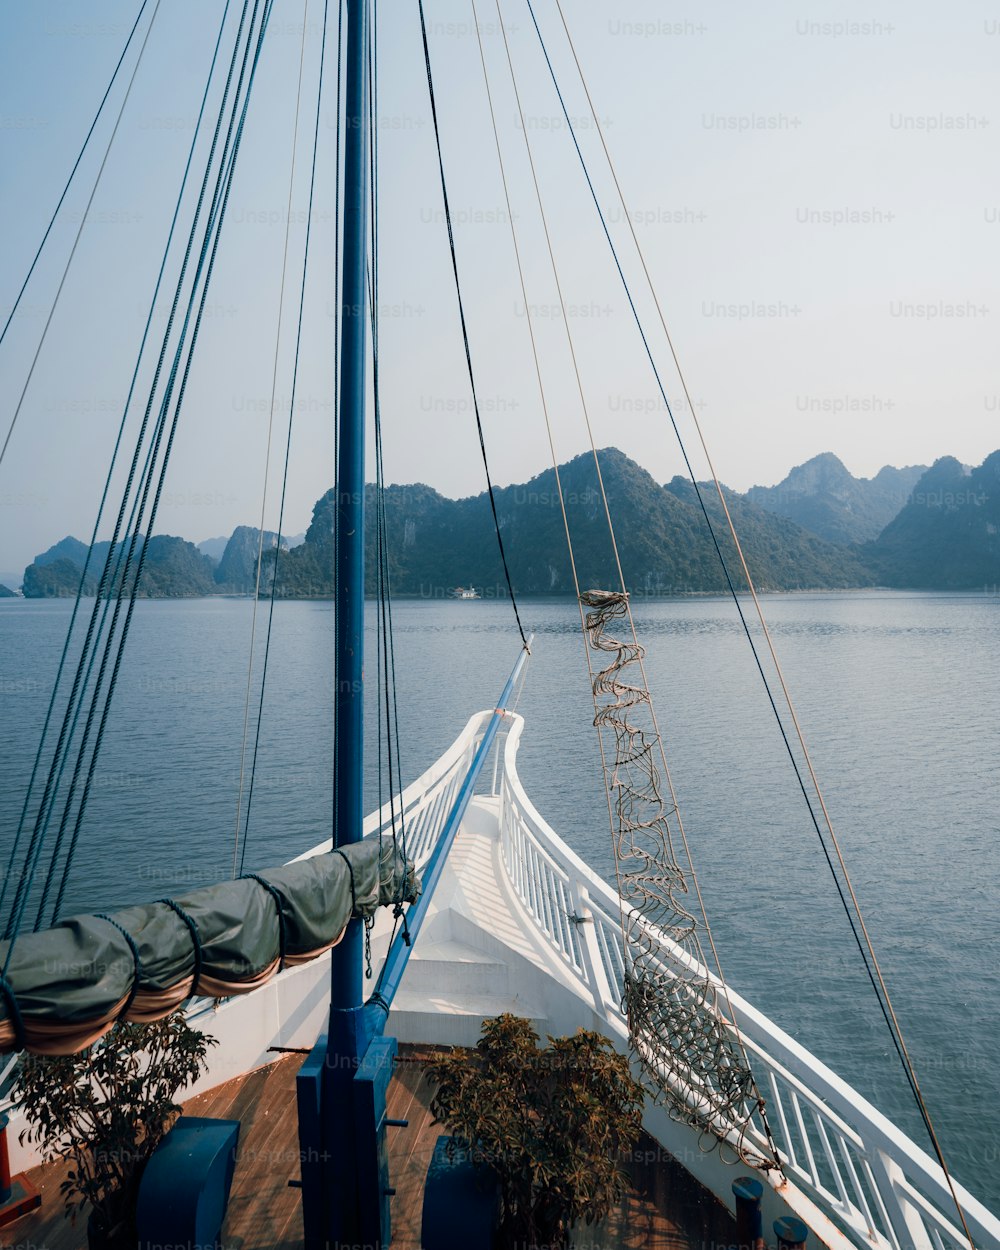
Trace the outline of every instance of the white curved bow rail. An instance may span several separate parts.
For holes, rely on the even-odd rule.
[[[943,1172],[935,1161],[843,1080],[731,989],[728,997],[760,1090],[767,1100],[771,1127],[782,1155],[785,1172],[856,1245],[904,1250],[959,1250],[967,1246]],[[516,715],[504,742],[495,785],[500,801],[500,830],[503,861],[517,895],[566,966],[584,981],[613,1034],[625,1039],[626,1027],[620,1004],[624,966],[619,895],[562,842],[533,807],[516,774],[516,757],[524,720]],[[976,1244],[981,1248],[1000,1246],[1000,1220],[960,1186],[957,1191]],[[664,966],[693,965],[688,956],[664,934],[658,935]],[[758,1128],[758,1145],[766,1146]]]
[[[968,1245],[959,1228],[945,1178],[937,1163],[849,1085],[731,989],[728,998],[759,1087],[767,1100],[771,1128],[781,1152],[785,1173],[856,1246],[885,1250],[960,1250]],[[559,838],[531,804],[518,778],[515,763],[524,720],[511,714],[506,732],[498,735],[492,767],[483,769],[480,788],[499,809],[500,858],[512,889],[555,958],[577,980],[580,997],[592,1003],[608,1034],[626,1049],[626,1027],[620,1004],[624,964],[619,895]],[[365,819],[364,834],[392,835],[394,813],[405,817],[407,853],[420,865],[426,860],[446,820],[492,712],[474,715],[449,749],[393,802]],[[960,1185],[957,1193],[979,1250],[1000,1250],[1000,1221]],[[658,936],[664,967],[692,966],[690,958],[663,933]],[[192,1005],[192,1015],[213,1009],[209,1001]],[[330,849],[327,840],[300,858]]]

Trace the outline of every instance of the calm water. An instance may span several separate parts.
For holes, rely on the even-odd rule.
[[[1000,599],[986,597],[870,593],[770,597],[766,609],[929,1106],[956,1175],[993,1208],[1000,1208],[999,910],[1000,811],[995,762],[1000,751]],[[679,797],[727,977],[733,985],[925,1144],[836,895],[730,602],[704,599],[637,604],[636,614]],[[101,910],[214,881],[231,874],[251,609],[248,601],[208,600],[139,604],[67,910]],[[247,857],[247,870],[287,859],[327,835],[330,809],[332,609],[327,603],[284,603],[277,608]],[[527,720],[519,762],[525,786],[544,817],[603,874],[610,868],[609,837],[578,618],[572,603],[535,601],[523,609],[537,642],[519,708]],[[395,608],[404,781],[414,778],[455,737],[469,715],[494,701],[518,653],[508,607],[486,602],[401,602]],[[69,614],[66,602],[0,601],[0,753],[3,802],[0,848],[6,858]],[[378,782],[372,771],[368,807],[375,806]]]

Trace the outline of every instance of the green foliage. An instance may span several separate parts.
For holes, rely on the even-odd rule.
[[[664,487],[624,454],[611,447],[598,453],[625,578],[634,597],[726,592],[726,580],[693,488],[678,478]],[[484,599],[502,597],[507,593],[487,494],[451,501],[424,485],[389,486],[384,493],[390,580],[394,594],[443,599],[456,584],[476,585]],[[871,575],[853,550],[831,543],[729,491],[725,494],[746,550],[750,570],[762,589],[842,588],[870,585]],[[526,597],[572,595],[574,588],[555,473],[550,469],[527,482],[495,491],[498,516],[516,593]],[[560,478],[581,586],[618,586],[618,573],[593,456],[588,453],[560,466]],[[331,490],[317,502],[305,543],[277,560],[277,593],[287,597],[328,596],[334,593],[333,525],[336,501]],[[739,588],[744,586],[715,488],[704,489],[705,502]],[[366,526],[368,594],[375,594],[377,561],[375,524]],[[370,518],[375,516],[377,500],[371,487],[365,501]]]
[[[29,1123],[20,1140],[38,1144],[45,1159],[69,1159],[73,1166],[60,1187],[70,1213],[89,1205],[109,1230],[134,1244],[134,1212],[143,1167],[181,1110],[174,1097],[205,1070],[207,1050],[217,1041],[190,1027],[182,1010],[149,1025],[121,1021],[91,1048],[70,1056],[24,1055],[13,1092]]]
[[[996,596],[1000,578],[1000,452],[994,452],[969,473],[954,457],[942,457],[919,479],[904,509],[864,551],[881,584],[894,587],[945,590],[980,590]]]
[[[145,598],[202,596],[219,592],[214,577],[215,562],[203,554],[191,543],[173,536],[159,535],[149,540],[138,597]],[[23,591],[26,598],[76,596],[88,548],[76,539],[68,537],[37,557],[34,563],[25,569]],[[84,589],[84,595],[96,595],[111,544],[104,542],[96,544],[88,566]],[[139,539],[129,571],[127,591],[133,589],[141,544]],[[116,594],[121,574],[111,588]]]
[[[486,1022],[475,1052],[445,1055],[430,1065],[427,1075],[438,1088],[430,1106],[434,1114],[478,1161],[489,1165],[498,1178],[501,1194],[501,1236],[518,1245],[566,1245],[570,1227],[581,1220],[589,1224],[603,1218],[620,1199],[629,1180],[620,1156],[638,1141],[644,1092],[631,1076],[628,1061],[600,1034],[580,1029],[573,1037],[549,1038],[549,1046],[539,1049],[538,1037],[528,1021],[506,1014]]]
[[[28,598],[75,597],[80,584],[81,568],[67,558],[58,558],[43,564],[35,563],[25,569],[23,581],[23,595]],[[84,594],[93,595],[96,591],[97,579],[88,571],[84,587]]]

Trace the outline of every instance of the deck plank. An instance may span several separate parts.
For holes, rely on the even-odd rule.
[[[300,1190],[288,1187],[288,1181],[300,1177],[294,1080],[304,1057],[290,1054],[189,1101],[184,1110],[189,1114],[241,1120],[239,1155],[222,1241],[228,1250],[301,1250],[303,1235]],[[577,1231],[572,1244],[582,1250],[698,1250],[735,1244],[735,1225],[729,1212],[649,1139],[641,1141],[630,1169],[634,1186],[605,1222]],[[424,1073],[429,1048],[404,1046],[388,1094],[388,1118],[409,1120],[408,1128],[389,1128],[390,1175],[396,1193],[392,1200],[393,1250],[419,1250],[423,1184],[441,1127],[429,1112],[433,1090]],[[28,1174],[43,1192],[43,1208],[0,1232],[0,1247],[30,1247],[34,1250],[80,1250],[86,1243],[84,1215],[73,1225],[65,1218],[58,1188],[69,1167],[65,1162],[35,1168]]]

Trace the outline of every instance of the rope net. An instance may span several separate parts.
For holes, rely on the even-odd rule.
[[[612,805],[616,875],[621,898],[625,964],[623,999],[631,1046],[650,1096],[673,1115],[718,1141],[726,1141],[745,1164],[763,1169],[778,1166],[747,1141],[753,1115],[764,1106],[734,1029],[720,1008],[716,984],[703,959],[698,922],[687,906],[688,882],[674,848],[676,805],[665,797],[655,754],[660,750],[647,686],[628,669],[642,660],[645,651],[636,640],[620,641],[607,631],[629,613],[626,593],[592,590],[581,594],[588,646],[611,657],[610,665],[594,673],[595,727],[614,738],[614,752],[605,752],[605,779]],[[662,943],[664,933],[683,952],[679,957]]]

